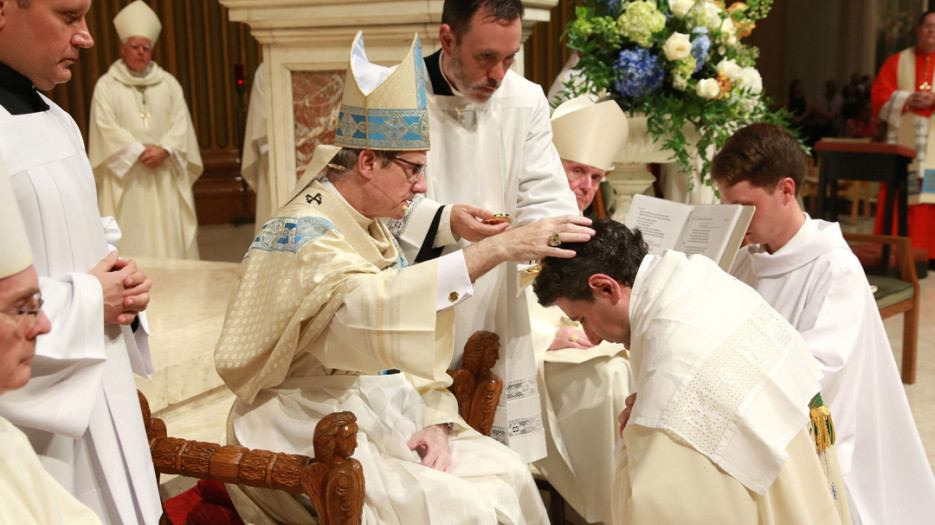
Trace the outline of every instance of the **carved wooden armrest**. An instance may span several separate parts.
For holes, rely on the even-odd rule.
[[[279,490],[295,494],[306,494],[312,501],[324,525],[344,524],[357,525],[361,523],[364,487],[363,471],[359,462],[350,457],[356,447],[357,420],[351,412],[341,412],[328,415],[316,426],[314,437],[316,458],[241,447],[167,437],[165,424],[159,418],[152,418],[148,402],[143,394],[139,392],[140,403],[156,473],[176,474],[199,479],[216,479],[222,482]]]
[[[502,379],[491,370],[499,357],[499,338],[496,334],[486,331],[478,331],[470,337],[466,343],[462,363],[463,368],[459,370],[448,370],[454,381],[449,388],[456,397],[462,418],[473,428],[483,435],[490,435],[496,409],[502,390]]]

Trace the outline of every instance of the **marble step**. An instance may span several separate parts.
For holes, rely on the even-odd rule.
[[[151,379],[137,377],[137,386],[148,398],[152,411],[157,414],[166,409],[180,405],[224,385],[214,366],[213,353],[222,327],[228,301],[236,279],[238,263],[225,262],[140,259],[138,264],[153,280],[150,305],[147,310],[150,333],[150,346],[155,372]]]

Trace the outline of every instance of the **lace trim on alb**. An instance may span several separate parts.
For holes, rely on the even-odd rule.
[[[494,425],[491,430],[490,436],[500,442],[507,445],[509,444],[509,439],[518,436],[537,433],[544,430],[540,413],[527,417],[523,417],[509,420],[509,429],[501,426]]]
[[[536,376],[529,376],[527,377],[511,379],[507,384],[506,399],[508,401],[513,401],[527,397],[537,395],[538,393]]]
[[[660,420],[659,427],[680,441],[686,441],[694,448],[706,456],[720,455],[735,431],[739,408],[752,394],[756,393],[779,358],[786,354],[796,343],[793,333],[780,315],[765,304],[760,305],[747,322],[716,347],[706,358],[694,375],[680,386]]]

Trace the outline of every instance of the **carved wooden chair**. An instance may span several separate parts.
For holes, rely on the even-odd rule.
[[[502,379],[491,371],[499,356],[499,337],[492,332],[478,331],[470,337],[466,343],[462,363],[463,369],[447,371],[453,377],[453,383],[449,388],[458,400],[459,410],[464,420],[473,428],[485,436],[490,435],[496,409],[502,390]],[[565,524],[564,499],[560,494],[537,470],[533,469],[534,479],[539,490],[550,492],[550,514],[554,523]]]
[[[896,247],[896,261],[899,274],[899,278],[868,273],[868,282],[876,288],[874,295],[882,320],[903,313],[903,331],[902,366],[901,375],[903,384],[915,383],[919,319],[919,308],[920,289],[912,251],[911,240],[907,237],[899,237],[883,235],[844,233],[844,239],[850,243],[865,243],[888,244]],[[889,261],[880,261],[885,272],[889,266]]]
[[[166,426],[162,420],[152,417],[148,402],[143,394],[138,392],[142,413],[158,481],[159,474],[174,474],[201,479],[214,479],[227,483],[279,490],[295,494],[306,494],[314,504],[323,525],[357,525],[361,524],[364,492],[363,469],[358,461],[350,457],[356,447],[357,420],[351,412],[340,412],[328,415],[316,427],[313,440],[316,457],[281,453],[167,437]],[[167,515],[163,515],[161,523],[170,525]]]
[[[496,409],[503,388],[502,379],[491,370],[499,357],[499,337],[494,333],[486,331],[478,331],[470,337],[466,343],[462,360],[463,369],[447,371],[453,377],[453,382],[449,389],[456,397],[462,418],[474,429],[485,436],[490,435]]]

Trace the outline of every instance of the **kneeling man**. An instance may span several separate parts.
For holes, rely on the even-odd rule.
[[[574,510],[590,523],[609,522],[611,518],[611,490],[614,473],[612,457],[617,436],[617,415],[624,409],[625,399],[630,392],[630,370],[626,348],[616,343],[592,344],[581,329],[564,316],[558,308],[544,308],[538,305],[530,288],[528,295],[543,422],[546,432],[547,456],[535,462],[535,466]],[[624,145],[628,131],[627,117],[614,100],[595,101],[589,94],[565,102],[555,109],[551,119],[553,142],[559,154],[570,187],[582,212],[591,205],[607,172],[613,169],[615,158]]]
[[[562,242],[581,242],[591,237],[590,220],[574,216],[545,219],[489,238],[429,262],[408,267],[381,218],[401,219],[413,195],[426,192],[424,173],[429,139],[421,51],[417,37],[407,57],[393,70],[368,63],[359,33],[353,45],[336,139],[339,148],[319,147],[291,201],[263,226],[244,259],[215,355],[218,372],[238,397],[229,419],[228,440],[245,446],[311,454],[314,425],[324,416],[338,410],[354,411],[359,425],[357,457],[364,469],[364,524],[496,524],[547,523],[545,510],[526,465],[510,449],[470,429],[460,417],[446,371],[453,355],[454,305],[470,299],[473,280],[503,262],[574,256],[574,252],[557,247]],[[311,522],[307,500],[251,488],[235,488],[231,494],[242,517],[249,522]]]
[[[618,469],[614,489],[614,523],[747,524],[751,523],[842,524],[810,435],[809,402],[819,390],[820,372],[803,339],[755,291],[724,273],[711,259],[669,251],[660,257],[649,255],[641,235],[612,220],[594,222],[595,235],[589,242],[561,245],[576,251],[574,259],[545,258],[534,286],[541,304],[557,304],[571,319],[579,321],[591,342],[606,339],[628,345],[637,395],[617,456]]]

